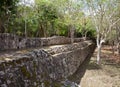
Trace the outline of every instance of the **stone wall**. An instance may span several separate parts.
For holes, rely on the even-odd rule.
[[[17,36],[12,34],[0,34],[0,50],[9,49],[16,49],[18,45],[19,40]]]
[[[66,78],[74,73],[80,65],[86,58],[90,57],[93,52],[95,48],[95,44],[93,42],[89,41],[83,41],[85,42],[75,43],[76,44],[63,45],[51,46],[47,48],[36,49],[32,51],[29,51],[23,54],[18,54],[5,58],[4,57],[4,61],[0,60],[0,87],[60,87],[58,86],[53,86],[54,81],[58,81],[61,79]]]
[[[11,34],[5,33],[3,34],[4,33],[0,34],[0,50],[15,49],[30,48],[39,47],[51,45],[63,44],[67,44],[70,43],[70,38],[69,38],[62,36],[56,36],[45,38],[24,38]],[[75,38],[75,42],[78,42],[82,40],[81,38]]]

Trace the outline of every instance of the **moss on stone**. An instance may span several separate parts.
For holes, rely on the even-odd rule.
[[[0,70],[4,70],[5,68],[4,63],[1,63],[0,66]]]
[[[35,79],[36,79],[37,76],[35,72],[33,72],[32,78]]]
[[[28,69],[24,68],[26,67],[24,66],[21,67],[21,72],[22,72],[24,76],[30,79],[31,77],[30,72],[26,70]]]
[[[52,86],[57,87],[61,87],[62,85],[63,84],[57,82],[52,84],[55,84]]]
[[[50,87],[50,82],[48,81],[44,81],[44,83],[45,87]]]
[[[34,69],[37,68],[37,65],[35,61],[33,61],[33,65]]]

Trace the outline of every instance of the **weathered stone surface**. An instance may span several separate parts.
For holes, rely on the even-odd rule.
[[[8,57],[6,60],[0,62],[0,87],[60,87],[58,86],[53,86],[51,85],[55,82],[53,81],[58,81],[61,79],[66,78],[74,73],[80,65],[85,59],[85,58],[90,57],[93,51],[94,51],[95,45],[90,41],[84,41],[86,42],[82,42],[69,45],[64,45],[54,46],[46,48],[33,50],[33,51],[25,53],[26,54],[21,54]]]
[[[0,50],[9,49],[15,49],[16,48],[18,44],[15,43],[18,43],[18,37],[17,36],[12,34],[6,34],[8,33],[4,34],[0,34]]]
[[[62,36],[56,36],[45,38],[23,38],[12,34],[4,33],[5,34],[0,34],[0,50],[15,49],[30,48],[41,47],[51,45],[66,44],[70,43],[70,38],[69,38]],[[80,38],[75,38],[75,42],[79,42],[84,40]]]

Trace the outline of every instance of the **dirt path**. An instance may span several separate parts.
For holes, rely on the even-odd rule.
[[[78,84],[80,84],[80,87],[120,87],[120,63],[117,59],[117,63],[112,57],[111,59],[112,55],[111,57],[111,51],[103,49],[102,52],[102,56],[101,65],[97,65],[96,62],[96,51],[94,54],[91,59],[87,59],[80,67],[79,69],[73,76],[69,77],[69,80]],[[119,55],[118,59],[120,57]]]
[[[99,66],[97,65],[92,61],[94,59],[92,59],[89,64],[88,63],[87,69],[83,77],[82,78],[80,83],[81,87],[120,87],[120,66],[116,64],[105,63]]]

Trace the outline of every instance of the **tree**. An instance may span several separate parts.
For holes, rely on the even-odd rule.
[[[79,21],[77,30],[81,35],[81,37],[84,37],[85,40],[87,37],[92,37],[90,38],[95,37],[95,32],[94,27],[89,16],[88,17],[84,15],[82,17],[81,15],[81,20]]]
[[[89,13],[92,19],[92,21],[95,27],[97,35],[97,40],[96,38],[97,46],[97,53],[98,51],[97,56],[97,62],[99,65],[100,61],[101,48],[103,41],[104,43],[106,39],[108,34],[109,34],[115,25],[116,23],[120,21],[120,18],[119,17],[115,17],[115,16],[117,12],[116,7],[117,9],[117,4],[115,0],[114,1],[112,0],[88,0],[84,1],[84,2],[87,7],[89,11]]]
[[[78,20],[79,21],[81,17],[80,13],[81,14],[82,13],[81,9],[81,5],[82,5],[80,1],[78,0],[63,0],[57,1],[59,0],[52,0],[56,2],[54,3],[57,3],[59,10],[58,8],[59,12],[60,13],[61,13],[63,17],[65,25],[69,26],[68,27],[69,32],[70,30],[70,34],[69,34],[71,38],[71,43],[75,42],[74,41],[74,34]]]
[[[116,30],[117,42],[117,52],[119,56],[120,54],[120,24],[119,26],[120,20],[116,25]],[[117,10],[117,16],[115,17],[120,17],[120,2],[118,0],[117,4],[118,2],[118,9],[117,7],[118,12]]]
[[[44,37],[50,36],[55,34],[55,23],[58,18],[58,13],[56,8],[52,2],[50,1],[44,0],[38,1],[40,0],[36,0],[36,9],[38,18],[39,26],[38,27],[40,31],[39,30],[39,34],[41,32],[40,36],[41,34],[43,38]]]
[[[19,0],[0,0],[0,31],[1,33],[5,33],[7,31],[7,27],[9,22],[10,17],[14,15],[13,14],[17,13],[16,12],[17,4]]]

